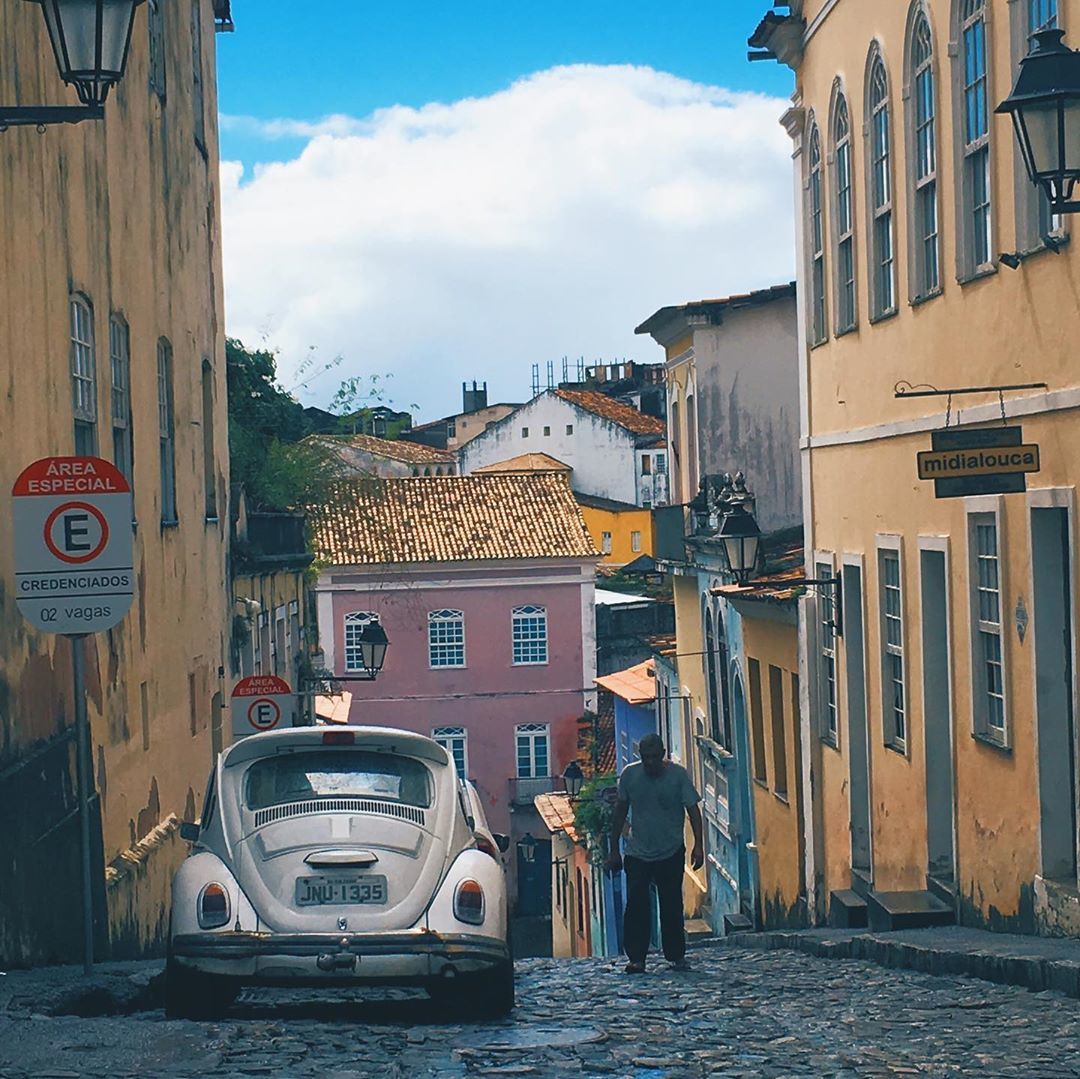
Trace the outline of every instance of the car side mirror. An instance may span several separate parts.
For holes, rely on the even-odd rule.
[[[199,839],[200,831],[200,826],[194,822],[180,822],[179,831],[181,839],[190,842],[195,842]]]
[[[493,838],[500,852],[505,853],[508,851],[510,844],[510,838],[507,834],[493,833]]]

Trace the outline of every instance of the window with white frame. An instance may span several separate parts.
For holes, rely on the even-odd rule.
[[[655,470],[657,474],[665,474],[667,469],[666,460],[666,455],[659,453],[655,455],[654,465],[655,463]]]
[[[602,531],[601,536],[601,552],[604,554],[610,554],[612,551],[612,533],[609,531]]]
[[[545,777],[549,775],[549,729],[547,724],[530,723],[515,726],[516,750],[516,766],[518,778],[530,778]]]
[[[70,297],[70,366],[74,420],[74,447],[76,455],[84,456],[97,454],[97,399],[95,351],[92,310],[88,301],[79,294]]]
[[[841,93],[836,100],[833,119],[834,197],[835,208],[836,280],[837,289],[836,308],[837,333],[847,332],[855,327],[856,317],[852,154],[850,118],[846,99]]]
[[[810,131],[808,156],[809,166],[808,197],[810,272],[811,293],[810,304],[810,344],[819,344],[827,338],[827,325],[825,289],[825,265],[821,144],[819,130],[815,124]]]
[[[829,588],[822,588],[817,595],[817,606],[819,614],[820,670],[821,693],[822,737],[833,745],[838,745],[838,708],[834,593]],[[817,562],[815,575],[820,581],[834,577],[833,568],[828,562]]]
[[[133,442],[131,424],[131,401],[129,333],[127,324],[117,316],[112,316],[109,326],[110,346],[111,402],[113,441],[113,461],[131,485],[133,478]]]
[[[869,137],[871,216],[871,300],[873,317],[881,317],[895,310],[893,215],[891,160],[891,124],[887,75],[881,56],[876,54],[871,62],[869,76],[868,111],[870,116]]]
[[[961,201],[958,251],[960,255],[960,277],[969,277],[992,264],[991,227],[991,198],[989,100],[986,9],[985,0],[962,0],[960,12],[960,45],[958,57],[962,175],[958,190]]]
[[[640,552],[642,548],[641,532],[634,529],[631,533],[631,548],[633,552]]]
[[[369,623],[378,623],[381,619],[377,613],[368,611],[354,611],[344,614],[344,646],[345,670],[349,672],[358,672],[366,670],[363,660],[360,638],[364,630]]]
[[[513,661],[514,665],[546,664],[548,660],[548,633],[546,607],[537,605],[523,605],[512,608],[512,639]]]
[[[997,519],[994,513],[979,513],[969,516],[972,583],[973,696],[975,712],[975,733],[1000,744],[1007,743],[1005,698],[999,543]]]
[[[433,728],[431,738],[447,750],[453,760],[458,778],[463,780],[467,778],[468,763],[467,754],[467,732],[464,726],[445,726]]]
[[[902,750],[906,743],[906,715],[903,608],[900,554],[899,549],[881,549],[879,553],[879,585],[883,718],[885,744]]]
[[[433,668],[465,667],[464,615],[462,610],[442,609],[428,613],[428,631],[429,665]]]
[[[913,113],[909,111],[912,130],[913,236],[912,257],[915,300],[934,295],[941,287],[939,245],[936,124],[937,111],[933,48],[930,25],[924,12],[919,12],[912,27],[910,52]]]

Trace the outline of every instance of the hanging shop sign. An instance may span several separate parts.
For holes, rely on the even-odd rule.
[[[919,452],[917,456],[919,479],[934,481],[936,498],[960,497],[983,494],[1017,493],[1026,490],[1026,474],[1040,470],[1039,445],[1023,443],[1021,426],[968,429],[946,429],[932,432],[932,450]]]

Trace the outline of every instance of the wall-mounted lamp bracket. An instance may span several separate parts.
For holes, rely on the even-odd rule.
[[[0,131],[19,126],[35,126],[41,132],[46,126],[65,123],[72,124],[88,120],[95,120],[104,118],[104,107],[99,105],[79,106],[0,106]]]
[[[744,591],[772,591],[797,587],[805,587],[812,590],[816,588],[831,587],[835,590],[831,600],[833,617],[829,622],[838,638],[843,636],[843,612],[841,578],[838,574],[834,577],[816,579],[808,578],[787,578],[771,582],[748,582],[739,586]],[[739,594],[728,591],[726,585],[709,589],[712,595],[722,595],[729,599],[739,599]]]

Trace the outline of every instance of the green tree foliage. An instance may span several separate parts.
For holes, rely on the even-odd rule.
[[[335,472],[334,459],[328,450],[316,443],[301,441],[308,432],[303,406],[276,383],[276,356],[268,350],[248,350],[237,339],[227,338],[226,343],[230,461],[233,482],[244,488],[251,510],[284,511],[319,501]]]
[[[614,773],[596,774],[582,786],[574,806],[574,827],[578,834],[585,837],[589,849],[597,852],[604,850],[604,840],[610,829],[613,805],[604,793],[617,784],[617,778]]]

